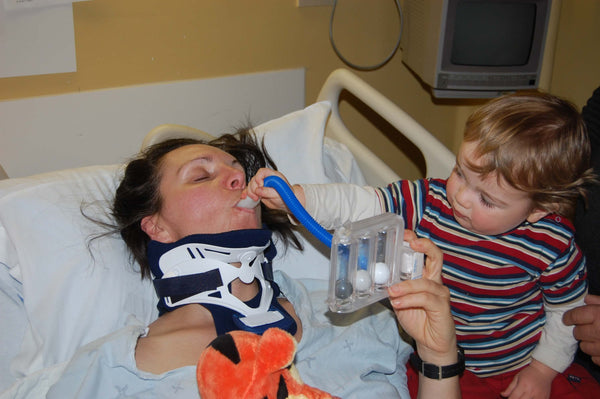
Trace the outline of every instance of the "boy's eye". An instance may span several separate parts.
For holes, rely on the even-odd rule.
[[[480,201],[482,205],[489,208],[493,208],[494,206],[494,204],[493,204],[487,200],[484,196],[480,196]]]
[[[463,176],[462,172],[458,166],[455,166],[454,169],[454,171],[458,177],[462,178]]]

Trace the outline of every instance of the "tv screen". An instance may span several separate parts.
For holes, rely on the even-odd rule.
[[[513,66],[524,65],[528,63],[531,49],[536,18],[536,8],[535,4],[512,2],[495,3],[461,2],[457,4],[450,59],[453,64],[477,66]]]
[[[552,0],[405,0],[403,10],[405,14],[405,25],[402,38],[402,55],[404,63],[422,80],[430,86],[435,97],[458,98],[486,98],[521,89],[536,89],[539,84],[546,43],[552,5]]]

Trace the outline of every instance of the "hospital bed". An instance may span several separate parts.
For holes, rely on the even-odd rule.
[[[131,366],[133,348],[119,348],[119,334],[148,325],[157,317],[156,298],[151,282],[141,280],[135,265],[131,264],[124,243],[116,236],[105,236],[89,240],[103,231],[101,226],[84,217],[82,212],[95,219],[108,218],[106,211],[121,173],[121,165],[104,165],[71,169],[0,181],[0,345],[0,398],[61,397],[198,397],[194,371],[156,376],[132,370],[130,378],[100,385],[99,375],[109,375],[114,368]],[[304,382],[345,398],[372,397],[407,397],[404,365],[411,350],[399,337],[393,314],[380,302],[345,315],[329,313],[326,302],[329,271],[328,249],[304,230],[300,234],[305,247],[304,252],[278,247],[278,254],[273,263],[284,290],[290,292],[305,325],[305,334],[297,350],[296,363]],[[422,152],[428,176],[448,176],[454,162],[454,155],[408,115],[376,90],[348,70],[341,69],[333,72],[324,84],[315,104],[255,127],[256,136],[264,139],[269,152],[281,171],[294,183],[350,182],[360,184],[381,185],[399,178],[396,173],[352,134],[341,119],[339,107],[341,93],[347,91],[364,103],[392,125]],[[169,137],[207,137],[200,127],[166,124],[155,127],[145,138],[142,147]]]

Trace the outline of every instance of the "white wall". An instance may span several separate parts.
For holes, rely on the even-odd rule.
[[[250,122],[255,125],[305,107],[305,69],[286,70],[218,78],[145,85],[0,102],[0,162],[9,177],[21,177],[42,172],[82,166],[123,162],[138,151],[145,134],[159,124],[172,123],[191,126],[215,134],[229,132]]]

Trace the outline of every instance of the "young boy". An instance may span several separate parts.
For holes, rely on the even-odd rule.
[[[383,188],[360,187],[343,184],[293,186],[294,192],[310,214],[326,228],[335,228],[349,220],[357,220],[387,212],[402,214],[407,229],[414,230],[417,236],[430,239],[444,251],[443,282],[449,289],[459,345],[464,349],[467,369],[461,378],[461,387],[464,398],[530,397],[535,398],[558,397],[578,397],[577,378],[558,376],[571,365],[577,346],[570,327],[563,325],[561,318],[565,311],[582,304],[587,289],[585,261],[575,242],[571,219],[577,198],[585,193],[584,186],[595,179],[589,165],[590,145],[581,116],[571,103],[547,94],[531,92],[508,95],[492,100],[469,116],[454,170],[448,179],[401,180]],[[248,193],[251,197],[261,197],[266,206],[286,209],[275,190],[262,187],[263,178],[276,172],[262,169],[249,184]],[[592,385],[592,395],[600,391],[597,385]],[[417,381],[413,370],[408,382]]]

